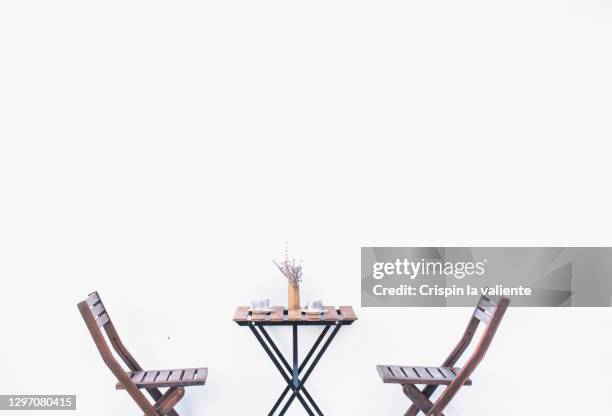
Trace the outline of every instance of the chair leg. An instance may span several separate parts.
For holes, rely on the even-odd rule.
[[[403,384],[403,390],[406,396],[413,402],[416,407],[426,415],[429,416],[429,412],[434,405],[424,393],[412,384]],[[416,416],[418,411],[411,410],[412,406],[405,415],[408,416]],[[435,416],[445,416],[441,413],[439,413]]]
[[[408,410],[404,413],[404,416],[417,416],[420,411],[416,405],[412,404]]]
[[[176,413],[173,409],[176,404],[183,398],[185,393],[185,389],[181,387],[174,387],[169,389],[163,395],[155,404],[154,406],[159,414],[163,416],[167,416],[172,412]]]
[[[427,385],[423,390],[423,394],[428,398],[430,398],[438,387],[440,386],[436,385]],[[404,416],[417,416],[420,410],[415,404],[412,404],[411,406],[405,414]]]
[[[409,409],[405,412],[404,416],[417,416],[420,411],[418,407],[416,405],[412,404]]]
[[[164,396],[158,388],[149,388],[145,390],[149,393],[149,395],[157,402]],[[179,416],[177,412],[175,410],[171,410],[168,414],[168,416]]]

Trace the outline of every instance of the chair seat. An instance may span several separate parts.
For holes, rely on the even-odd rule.
[[[461,369],[448,367],[424,367],[402,366],[378,365],[377,370],[384,383],[413,384],[442,385],[448,385],[454,380]],[[463,385],[471,385],[472,382],[469,378]]]
[[[131,372],[126,372],[138,388],[180,387],[198,385],[204,385],[206,381],[208,370],[207,368],[190,368],[186,369],[160,370],[154,370]],[[125,389],[125,386],[121,383],[117,383],[116,389]]]

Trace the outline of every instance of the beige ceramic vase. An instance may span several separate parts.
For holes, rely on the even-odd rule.
[[[300,294],[299,289],[300,291],[299,285],[294,285],[290,283],[289,282],[288,289],[288,310],[300,310],[301,306],[300,305]]]

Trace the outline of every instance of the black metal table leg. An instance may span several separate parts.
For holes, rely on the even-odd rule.
[[[300,402],[304,408],[310,416],[314,416],[314,414],[310,408],[308,404],[301,395],[297,388],[293,386],[292,379],[288,376],[283,368],[265,342],[261,336],[255,329],[253,325],[249,325],[249,327],[269,357],[283,377],[288,385],[290,386],[293,391],[291,398],[297,397]],[[273,412],[268,415],[273,415]]]
[[[298,375],[298,367],[299,369],[298,362],[298,329],[297,324],[293,324],[292,328],[293,330],[293,356],[292,381],[295,388],[299,384]]]
[[[292,389],[293,393],[287,401],[280,414],[283,415],[287,410],[293,401],[297,397],[301,402],[299,394],[308,378],[326,350],[340,329],[341,325],[337,325],[332,333],[328,338],[319,352],[316,356],[313,362],[306,372],[304,376],[300,381],[296,389]]]
[[[299,376],[322,341],[327,333],[330,329],[331,325],[326,325],[306,356],[298,368],[298,376]],[[290,372],[294,371],[285,359],[263,326],[259,326],[260,330],[285,367]],[[303,386],[301,390],[319,416],[323,416],[323,413],[314,401],[305,387]],[[287,386],[273,406],[271,413],[272,415],[278,408],[291,388]]]
[[[300,365],[299,363],[298,336],[298,330],[297,325],[292,325],[293,333],[293,343],[292,348],[293,356],[292,365],[286,360],[263,326],[257,325],[249,325],[249,327],[285,380],[287,386],[278,399],[269,413],[269,416],[273,416],[289,391],[293,392],[281,410],[278,416],[283,416],[286,412],[296,397],[310,416],[314,416],[313,412],[301,393],[305,396],[317,413],[318,416],[323,416],[322,412],[306,389],[304,385],[307,379],[310,375],[342,325],[337,323],[334,329],[323,345],[310,366],[306,369],[306,367],[315,352],[333,325],[326,325]],[[306,372],[304,378],[300,379],[299,376],[305,368]],[[271,346],[268,346],[255,327],[257,327],[267,342]]]

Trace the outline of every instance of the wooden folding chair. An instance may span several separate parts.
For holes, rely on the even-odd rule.
[[[509,304],[509,298],[502,297],[495,301],[484,296],[480,300],[471,318],[463,336],[455,348],[444,362],[441,367],[423,367],[380,365],[376,367],[384,383],[393,383],[401,385],[405,394],[413,403],[403,416],[415,416],[421,411],[428,416],[442,416],[445,408],[463,385],[471,385],[470,376],[485,356],[500,323]],[[486,325],[479,342],[473,353],[462,368],[454,367],[458,360],[465,351],[473,339],[481,322]],[[447,386],[435,402],[429,400],[440,384]],[[426,385],[422,390],[415,385]]]
[[[207,368],[196,368],[165,370],[154,370],[144,371],[122,343],[112,322],[97,292],[93,292],[83,301],[78,304],[78,308],[84,320],[98,350],[104,362],[118,380],[116,389],[125,389],[134,400],[146,416],[179,416],[173,408],[184,395],[186,386],[204,385],[207,377]],[[112,352],[100,328],[103,328],[115,352],[123,361],[130,371],[125,371]],[[151,403],[139,389],[145,389],[155,402]],[[163,395],[159,388],[169,388]]]

